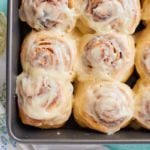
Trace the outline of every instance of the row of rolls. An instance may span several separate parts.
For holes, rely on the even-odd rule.
[[[112,0],[114,1],[106,0],[26,0],[22,0],[22,3],[19,12],[21,20],[25,22],[31,27],[36,30],[52,30],[58,33],[63,32],[71,32],[77,24],[80,30],[84,33],[87,31],[92,31],[100,32],[104,31],[106,32],[113,31],[120,32],[128,34],[133,34],[141,18],[140,5],[140,0]]]
[[[22,0],[21,5],[19,10],[19,14],[21,21],[25,22],[32,28],[38,31],[41,30],[52,30],[56,32],[71,32],[77,24],[77,27],[84,33],[87,31],[91,31],[93,30],[97,32],[101,32],[106,31],[104,32],[115,31],[120,32],[128,34],[133,34],[138,24],[141,19],[148,23],[150,20],[149,11],[150,13],[150,7],[149,0],[115,0],[111,1],[107,0],[54,0],[46,1],[48,0]]]
[[[45,0],[23,0],[19,11],[21,20],[26,22],[33,30],[24,39],[21,50],[21,61],[23,72],[17,78],[16,85],[16,93],[18,98],[19,114],[22,121],[25,124],[40,128],[60,128],[67,122],[72,112],[76,121],[81,127],[96,130],[103,133],[112,134],[127,126],[133,122],[149,130],[150,128],[150,38],[150,27],[146,21],[147,28],[142,31],[137,33],[135,37],[132,36],[141,19],[144,15],[144,11],[141,12],[140,0],[115,0],[111,1],[107,0],[79,0],[75,1],[71,0],[53,0],[49,1]],[[133,74],[135,66],[140,76],[140,78],[132,89],[125,83]],[[142,2],[142,11],[144,7],[146,0]]]

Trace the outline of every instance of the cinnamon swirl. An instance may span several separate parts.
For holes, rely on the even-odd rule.
[[[84,36],[82,40],[79,48],[80,50],[79,55],[79,59],[76,68],[79,81],[83,81],[96,79],[105,80],[114,80],[123,81],[123,82],[127,80],[133,71],[134,61],[135,51],[135,47],[134,42],[132,37],[120,34],[115,33],[112,33],[108,34],[104,34],[88,35]]]
[[[42,29],[50,30],[54,30],[60,32],[71,32],[75,25],[76,19],[75,11],[73,7],[73,1],[71,0],[22,0],[22,1],[19,13],[20,15],[20,19],[25,22],[26,22],[33,28],[37,30],[44,30]]]
[[[135,30],[140,20],[140,4],[139,0],[79,0],[79,10],[81,15],[80,20],[86,25],[88,24],[89,27],[97,31],[98,32],[104,32],[102,31],[108,32],[111,30],[119,32],[127,33],[128,34],[132,34]]]
[[[51,76],[56,78],[67,79],[72,79],[74,75],[74,69],[73,65],[76,58],[76,49],[75,42],[69,35],[67,38],[67,35],[63,36],[56,36],[54,33],[42,31],[40,32],[31,32],[25,39],[22,46],[21,59],[23,68],[25,72],[32,74],[47,74]]]
[[[29,125],[41,128],[57,128],[62,126],[68,119],[71,113],[72,107],[72,96],[73,88],[71,84],[66,82],[64,84],[63,81],[58,81],[54,79],[52,79],[47,76],[37,76],[39,75],[34,76],[30,76],[25,73],[23,73],[17,77],[17,85],[16,92],[18,97],[18,101],[20,116],[23,123]]]
[[[93,129],[104,133],[111,134],[112,134],[118,131],[129,123],[133,116],[134,108],[134,102],[132,90],[126,85],[122,83],[116,82],[100,81],[102,82],[91,82],[79,83],[77,91],[75,97],[73,109],[74,109],[74,115],[77,122],[78,122],[81,127],[85,127]]]

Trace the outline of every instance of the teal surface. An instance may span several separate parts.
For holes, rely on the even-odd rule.
[[[131,145],[127,144],[123,144],[125,145],[121,144],[117,145],[118,144],[111,144],[109,145],[105,145],[109,148],[111,149],[109,150],[150,150],[150,144],[142,144],[144,145],[138,144],[134,145],[134,144]],[[7,0],[0,0],[0,11],[6,12],[5,13],[6,15],[7,11]]]
[[[7,11],[7,0],[0,0],[0,11],[3,11],[6,15]]]
[[[109,144],[111,145],[105,145],[111,150],[150,150],[150,144]]]

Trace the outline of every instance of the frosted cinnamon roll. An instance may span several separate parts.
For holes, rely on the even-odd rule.
[[[75,97],[73,109],[74,109],[74,117],[81,127],[90,128],[104,133],[111,134],[112,134],[118,131],[122,128],[128,125],[133,116],[134,108],[134,102],[132,90],[126,85],[122,83],[116,82],[112,82],[102,81],[100,82],[92,82],[80,83],[78,86],[77,91]]]
[[[48,77],[49,76],[30,76],[27,74],[23,73],[17,77],[17,86],[16,91],[18,98],[19,113],[22,121],[25,124],[41,128],[57,128],[62,126],[68,119],[71,113],[72,107],[72,96],[73,88],[71,84],[66,82],[64,83],[61,81],[57,81]]]
[[[26,22],[33,28],[37,30],[44,30],[42,29],[51,30],[67,32],[70,32],[73,28],[75,26],[76,18],[75,11],[73,7],[73,1],[71,0],[22,0],[21,6],[19,11],[20,19],[25,22]]]
[[[116,80],[121,81],[123,82],[127,80],[132,73],[134,64],[135,48],[133,38],[130,36],[115,33],[112,33],[108,34],[104,34],[88,35],[84,36],[79,47],[80,52],[79,53],[79,58],[78,63],[76,67],[78,78],[81,81],[97,79],[104,80]]]
[[[140,4],[139,0],[78,0],[79,2],[79,10],[81,14],[81,18],[80,19],[85,25],[88,24],[90,28],[91,28],[99,32],[104,32],[102,31],[108,32],[111,30],[119,32],[127,33],[128,34],[132,34],[135,30],[140,20]]]
[[[42,31],[40,32],[31,32],[25,39],[22,46],[21,58],[22,64],[24,71],[29,73],[32,74],[48,74],[53,77],[57,77],[62,79],[70,79],[72,78],[74,74],[74,70],[73,65],[76,58],[76,50],[75,41],[70,38],[72,37],[65,35],[67,36],[56,36],[54,33]]]
[[[135,60],[136,67],[138,72],[141,77],[142,78],[144,79],[145,78],[150,81],[150,34],[149,36],[150,31],[150,27],[148,27],[138,35],[136,43],[137,43],[136,59]]]
[[[135,117],[138,123],[143,127],[150,130],[150,86],[149,82],[143,81],[140,79],[136,84],[134,88],[134,90],[136,95],[135,99],[136,97]]]

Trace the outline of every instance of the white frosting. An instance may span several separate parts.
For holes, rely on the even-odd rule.
[[[84,72],[82,74],[92,75],[96,76],[96,75],[105,79],[116,79],[120,81],[122,78],[122,76],[132,68],[134,64],[134,60],[135,52],[134,45],[130,45],[129,40],[133,41],[131,40],[133,39],[128,39],[128,37],[121,35],[113,34],[115,35],[109,34],[102,34],[100,35],[90,36],[83,45],[82,49],[81,58],[81,63],[83,67],[84,68],[80,71]]]
[[[25,55],[23,59],[22,57],[22,63],[23,67],[26,72],[30,72],[34,74],[49,74],[56,77],[67,78],[71,78],[73,73],[73,69],[74,61],[76,57],[76,50],[74,41],[68,38],[63,37],[53,37],[49,34],[52,34],[47,32],[42,32],[36,33],[34,32],[29,35],[25,40],[25,41],[23,45],[22,51]],[[43,34],[47,34],[44,37]]]
[[[114,82],[113,86],[111,83],[110,85],[106,84],[101,84],[99,85],[97,84],[93,86],[88,88],[86,92],[87,93],[85,107],[85,111],[91,116],[95,119],[95,121],[103,123],[99,120],[99,119],[103,120],[109,123],[110,122],[114,122],[122,118],[124,119],[123,122],[131,118],[133,114],[132,105],[133,107],[133,101],[131,95],[128,94],[125,90],[120,87],[118,87]]]
[[[75,24],[75,10],[68,7],[68,0],[54,1],[46,1],[40,2],[40,0],[25,0],[24,2],[23,0],[20,10],[20,17],[22,21],[26,21],[30,26],[38,30],[43,29],[49,29],[54,30],[57,32],[71,31]],[[54,25],[51,24],[55,23],[54,24]]]
[[[140,14],[139,1],[137,0],[114,0],[112,1],[108,0],[100,1],[102,0],[97,1],[91,0],[89,3],[89,0],[83,0],[83,3],[81,7],[82,17],[90,24],[91,28],[101,32],[106,29],[109,30],[113,29],[113,30],[125,32],[126,33],[133,32],[135,31],[128,31],[131,30],[135,30],[137,24],[137,20]],[[91,8],[93,9],[91,10],[87,10]]]
[[[60,122],[63,120],[69,119],[68,118],[71,112],[72,106],[72,95],[73,89],[72,85],[68,83],[66,85],[65,83],[56,81],[46,76],[32,77],[28,76],[24,73],[17,77],[17,88],[16,92],[18,96],[18,101],[19,105],[27,115],[28,116],[33,119],[42,120],[50,120],[52,124],[54,119]],[[65,84],[65,88],[64,89],[64,84]]]
[[[150,125],[150,112],[149,114],[150,110],[150,91],[146,90],[145,89],[140,97],[138,97],[139,102],[138,100],[138,102],[137,111],[141,113],[139,114],[141,114],[143,115],[139,117],[143,117],[141,119],[145,121],[145,123]]]

